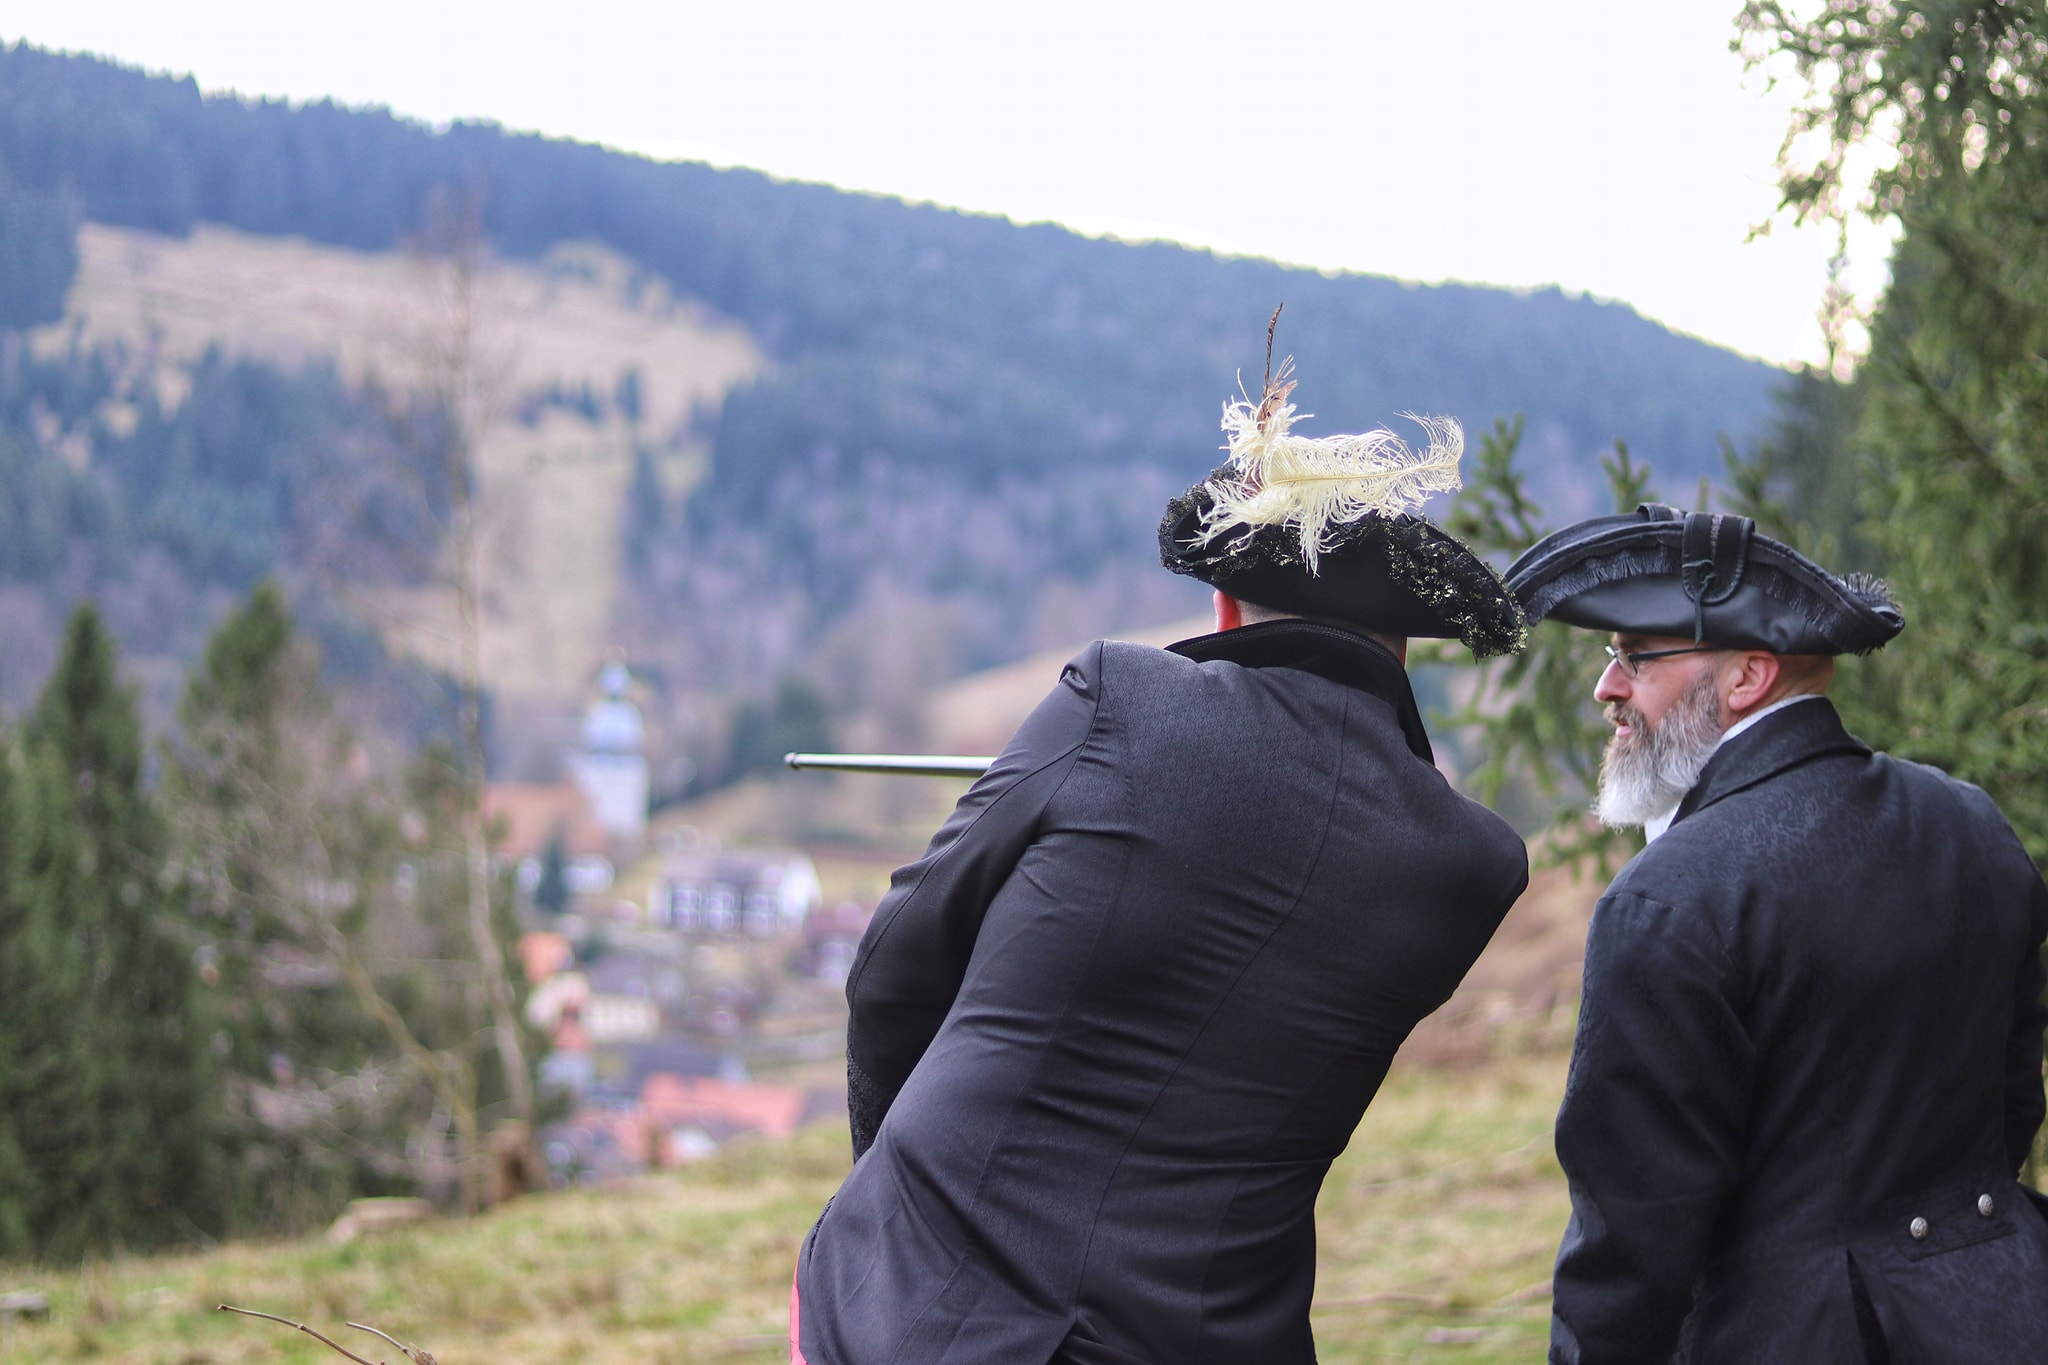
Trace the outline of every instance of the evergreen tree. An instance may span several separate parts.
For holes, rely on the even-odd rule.
[[[197,890],[197,916],[217,986],[234,1142],[244,1169],[239,1212],[267,1229],[287,1230],[326,1220],[351,1195],[403,1187],[446,1195],[474,1173],[479,1107],[503,1101],[502,1077],[488,1064],[474,974],[449,970],[468,946],[462,857],[446,850],[458,789],[445,758],[430,754],[398,778],[379,770],[364,745],[334,714],[313,648],[299,638],[283,593],[265,581],[219,625],[181,703],[179,740],[167,753],[165,788],[179,858]]]
[[[645,572],[665,525],[665,495],[648,448],[643,445],[635,447],[633,472],[623,519],[623,559],[628,572],[637,575]]]
[[[69,198],[61,193],[39,192],[13,183],[4,161],[0,159],[0,264],[0,329],[32,327],[59,319],[79,262],[76,243],[77,217]]]
[[[1796,408],[1821,441],[1854,452],[1846,482],[1857,490],[1852,527],[1877,553],[1908,618],[1907,632],[1896,645],[1851,672],[1842,691],[1852,724],[1871,741],[1979,784],[1998,799],[2037,861],[2048,862],[2048,564],[2048,309],[2048,222],[2039,209],[2048,188],[2048,24],[2037,7],[2003,0],[1948,0],[1905,7],[1860,0],[1831,0],[1817,13],[1795,18],[1780,3],[1753,0],[1742,18],[1753,58],[1789,57],[1808,82],[1809,102],[1793,133],[1819,133],[1819,157],[1795,161],[1805,142],[1789,139],[1780,175],[1789,209],[1806,218],[1842,220],[1855,211],[1896,216],[1902,228],[1889,287],[1872,320],[1872,346],[1849,395],[1818,393]],[[1851,175],[1859,147],[1883,139],[1897,155],[1860,204]],[[1821,497],[1798,509],[1825,521],[1843,499]]]
[[[564,836],[558,829],[549,838],[542,853],[539,875],[531,897],[534,907],[551,915],[559,915],[566,910],[570,895],[567,883],[567,855]]]
[[[1468,777],[1475,795],[1525,828],[1549,827],[1543,852],[1550,861],[1592,861],[1603,873],[1642,845],[1639,832],[1607,830],[1584,818],[1587,798],[1596,787],[1604,747],[1612,732],[1591,693],[1604,662],[1598,635],[1549,619],[1532,627],[1527,647],[1519,656],[1487,661],[1476,670],[1460,704],[1446,719],[1464,749],[1476,756]],[[1524,424],[1519,415],[1511,421],[1499,419],[1481,441],[1478,466],[1450,507],[1447,528],[1477,551],[1503,566],[1551,531],[1516,461]],[[1657,497],[1650,487],[1650,471],[1634,463],[1626,444],[1618,440],[1602,462],[1616,510],[1625,512]],[[1461,652],[1448,642],[1422,642],[1413,653],[1417,663],[1457,661]]]
[[[114,648],[94,609],[81,605],[70,621],[56,667],[28,726],[9,788],[5,886],[0,891],[0,1106],[23,1174],[0,1233],[42,1255],[60,1257],[181,1240],[219,1225],[219,1178],[210,1058],[195,1013],[191,945],[180,894],[165,871],[162,826],[141,785],[141,732],[133,697],[117,680]]]
[[[735,716],[726,765],[726,781],[735,781],[752,774],[777,774],[785,771],[784,756],[790,752],[826,750],[831,746],[826,706],[822,694],[808,681],[791,673],[779,681],[772,701],[744,703]]]
[[[165,789],[176,853],[193,886],[226,1078],[225,1115],[240,1174],[234,1203],[238,1220],[271,1230],[290,1230],[327,1217],[370,1182],[356,1157],[337,1150],[336,1136],[367,1126],[358,1106],[337,1102],[377,1054],[375,1031],[326,957],[315,917],[360,885],[359,868],[339,867],[328,856],[336,830],[362,840],[362,811],[336,822],[316,786],[320,772],[348,770],[347,755],[321,723],[326,717],[314,658],[296,639],[293,620],[280,592],[266,581],[218,626],[180,704],[180,742],[167,753]],[[346,920],[361,920],[357,906],[333,906]]]
[[[61,1002],[66,995],[62,956],[57,947],[58,927],[45,906],[32,906],[16,891],[22,850],[29,841],[28,814],[20,801],[23,761],[12,734],[0,746],[0,1259],[20,1259],[35,1252],[38,1179],[22,1143],[38,1120],[38,1110],[28,1101],[49,1081],[57,1043],[45,1021],[63,1017]]]

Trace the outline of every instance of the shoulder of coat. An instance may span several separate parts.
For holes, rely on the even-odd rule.
[[[1734,880],[1738,864],[1723,852],[1729,845],[1726,831],[1716,835],[1710,827],[1717,822],[1706,818],[1714,807],[1681,821],[1642,850],[1619,871],[1600,898],[1604,901],[1627,896],[1674,910],[1696,907],[1716,899],[1720,891]]]
[[[1087,658],[1099,669],[1113,669],[1121,676],[1168,676],[1197,673],[1202,665],[1180,655],[1145,644],[1112,639],[1096,641],[1076,659]]]

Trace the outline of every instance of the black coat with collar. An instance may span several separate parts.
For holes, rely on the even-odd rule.
[[[1721,746],[1681,805],[1675,824],[1626,867],[1597,907],[1589,937],[1582,1016],[1556,1140],[1575,1208],[1557,1263],[1551,1360],[1561,1362],[1972,1362],[2048,1361],[2048,1231],[2014,1179],[2043,1116],[2040,946],[2048,929],[2048,890],[2005,821],[1985,793],[1928,768],[1874,753],[1847,734],[1830,702],[1789,705]]]
[[[1524,847],[1503,821],[1452,790],[1432,764],[1406,677],[1389,651],[1354,632],[1280,620],[1160,649],[1101,641],[1082,652],[916,862],[900,870],[863,941],[848,982],[850,1082],[857,1164],[806,1243],[799,1265],[802,1350],[812,1365],[1071,1361],[1309,1363],[1315,1195],[1413,1024],[1447,998],[1527,880]]]

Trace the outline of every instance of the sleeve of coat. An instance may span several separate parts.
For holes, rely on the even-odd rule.
[[[1551,1361],[1579,1365],[1669,1360],[1676,1346],[1717,1215],[1737,1181],[1755,1049],[1739,1021],[1734,966],[1707,915],[1680,911],[1645,896],[1622,892],[1602,899],[1589,932],[1580,1024],[1556,1134],[1556,1151],[1569,1181],[1573,1213],[1559,1252],[1554,1281]]]
[[[1984,879],[1976,893],[2002,920],[2012,899],[2020,902],[2021,923],[2008,1037],[2005,1053],[2003,1137],[2009,1168],[2019,1174],[2029,1156],[2048,1107],[2043,1087],[2043,1033],[2048,1021],[2048,1005],[2044,1005],[2043,941],[2048,937],[2048,884],[1998,807],[1983,790],[1966,784],[1953,784],[1964,808],[1963,826],[1973,832]]]
[[[1098,641],[1067,665],[1058,684],[1024,722],[989,772],[969,789],[919,860],[898,869],[862,940],[848,979],[848,1105],[856,1160],[871,1146],[882,1119],[953,1005],[988,906],[1038,832],[1042,813],[1070,769],[1094,722],[1100,695],[1102,646]]]
[[[2043,1088],[2043,1033],[2048,1021],[2048,1006],[2043,1006],[2044,974],[2041,955],[2044,935],[2048,935],[2048,888],[2029,866],[2031,896],[2028,941],[2016,977],[2014,1006],[2006,1059],[2005,1141],[2010,1167],[2017,1173],[2028,1158],[2048,1105]]]

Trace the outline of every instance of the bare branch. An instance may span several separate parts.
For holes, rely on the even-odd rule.
[[[385,1365],[382,1361],[372,1361],[357,1355],[309,1326],[280,1316],[255,1310],[246,1309],[223,1303],[216,1310],[264,1319],[286,1325],[311,1336],[358,1365]],[[430,1357],[424,1362],[419,1362],[415,1356],[416,1365],[434,1365]]]
[[[423,1349],[407,1345],[398,1341],[379,1329],[368,1325],[349,1321],[346,1326],[378,1336],[401,1350],[414,1365],[439,1365],[434,1357]]]

